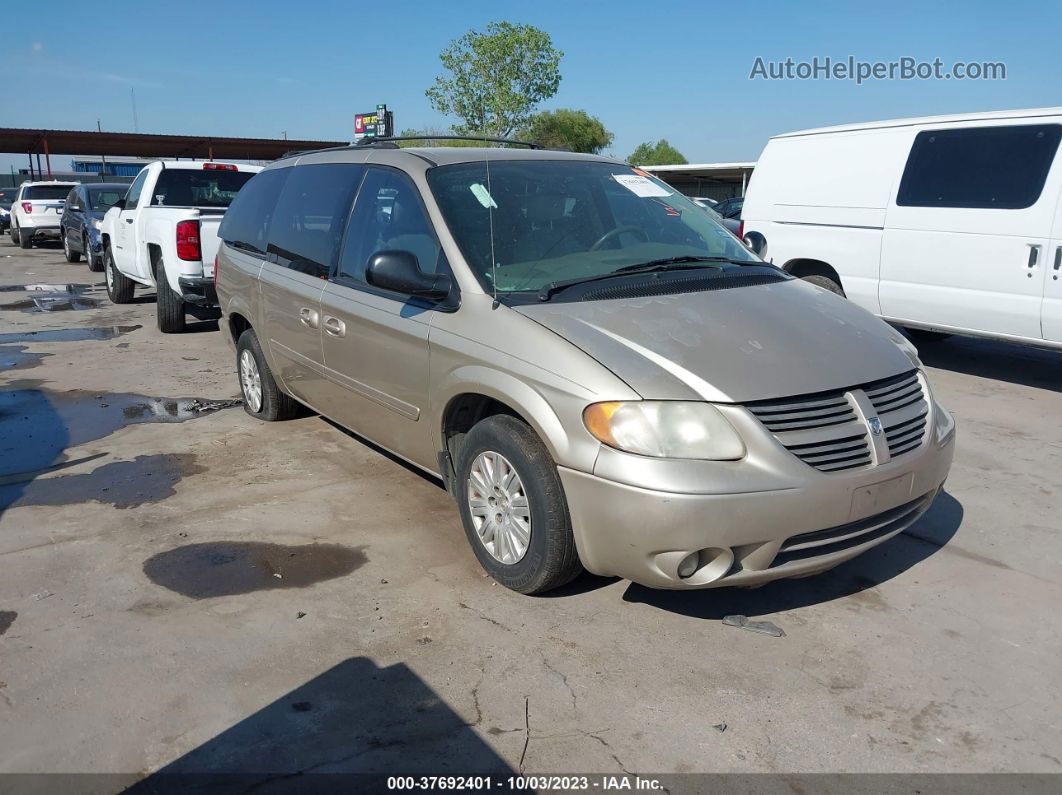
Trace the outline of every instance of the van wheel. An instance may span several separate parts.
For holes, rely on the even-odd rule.
[[[103,271],[103,264],[102,257],[94,256],[87,236],[83,236],[82,242],[85,255],[86,262],[89,270],[93,272],[99,272]]]
[[[174,292],[168,282],[163,262],[160,258],[156,264],[155,273],[157,292],[157,302],[156,309],[158,330],[163,333],[182,333],[185,329],[185,303],[179,294]]]
[[[68,263],[75,263],[80,261],[81,256],[79,252],[76,252],[71,249],[67,231],[67,230],[63,228],[60,230],[63,242],[64,257]]]
[[[132,280],[120,273],[116,268],[109,245],[104,252],[104,265],[106,276],[106,284],[108,296],[114,304],[127,304],[132,302],[134,294],[135,284]]]
[[[832,279],[828,277],[820,275],[809,275],[801,278],[809,283],[813,284],[826,290],[842,297],[846,297],[842,287]]]
[[[921,344],[932,344],[941,342],[953,336],[952,334],[916,328],[906,327],[906,332],[912,339]]]
[[[496,581],[513,590],[527,594],[540,593],[561,586],[576,577],[582,570],[576,549],[566,500],[556,466],[545,446],[532,429],[520,420],[508,415],[495,415],[476,424],[465,437],[458,455],[456,491],[462,519],[467,537],[480,564]]]
[[[266,421],[277,421],[293,418],[298,413],[299,405],[294,399],[280,390],[265,359],[255,333],[252,329],[247,329],[241,335],[237,344],[237,370],[242,393],[245,411],[253,417]]]

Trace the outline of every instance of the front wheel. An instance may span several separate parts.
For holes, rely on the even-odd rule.
[[[114,304],[127,304],[132,302],[134,295],[135,283],[130,279],[118,271],[109,246],[104,250],[104,265],[106,276],[106,284],[108,296]]]
[[[90,271],[95,272],[99,272],[103,271],[103,260],[101,256],[97,256],[92,253],[90,242],[87,236],[84,236],[82,241],[87,265]]]
[[[820,275],[808,275],[800,278],[807,282],[815,285],[842,297],[846,297],[843,289],[838,283],[829,277]]]
[[[298,412],[299,405],[293,398],[281,391],[263,354],[255,333],[252,329],[248,329],[241,334],[237,344],[237,368],[245,411],[255,418],[267,421],[277,421],[293,418]]]
[[[81,255],[80,253],[75,251],[71,248],[67,230],[64,228],[60,230],[63,242],[64,257],[68,263],[75,263],[80,261]]]
[[[466,535],[480,564],[496,581],[513,590],[527,594],[541,593],[561,586],[576,577],[582,570],[576,549],[566,500],[556,465],[542,441],[528,425],[513,416],[495,415],[476,424],[464,438],[458,454],[457,477],[457,495]]]

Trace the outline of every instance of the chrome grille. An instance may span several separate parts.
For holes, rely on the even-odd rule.
[[[925,434],[929,405],[925,397],[921,382],[916,372],[911,372],[864,388],[867,397],[873,405],[884,430],[891,457],[896,457],[912,451],[921,445]]]
[[[800,398],[791,398],[746,404],[746,408],[791,452],[807,464],[825,472],[839,471],[867,466],[871,463],[871,454],[865,426],[858,420],[854,407],[844,391],[839,391]]]
[[[871,406],[881,424],[890,457],[899,456],[919,448],[925,436],[929,405],[917,372],[911,371],[894,377],[847,389],[802,396],[748,403],[744,405],[784,447],[805,463],[823,472],[837,472],[870,466],[874,461],[873,448],[866,423],[857,410],[857,402],[869,419]],[[879,459],[884,453],[881,444],[877,443]]]

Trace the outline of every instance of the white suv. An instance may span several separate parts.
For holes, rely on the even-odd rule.
[[[26,182],[22,184],[12,206],[9,232],[13,243],[19,244],[23,249],[31,248],[35,240],[46,238],[58,240],[60,236],[60,222],[65,206],[65,200],[71,189],[78,185],[72,182],[44,181],[46,182]]]

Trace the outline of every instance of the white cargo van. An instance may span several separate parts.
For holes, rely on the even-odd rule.
[[[920,331],[924,335],[959,333],[1062,348],[1062,166],[1057,155],[1062,134],[1062,108],[1041,109],[905,119],[794,132],[771,138],[756,166],[743,208],[743,233],[747,242],[767,259],[795,275],[838,293],[890,321]]]

